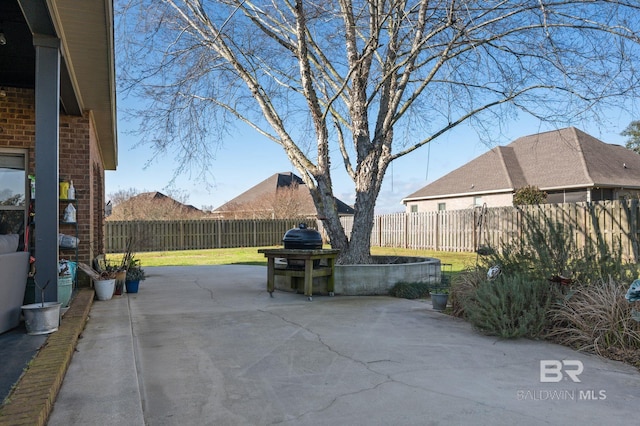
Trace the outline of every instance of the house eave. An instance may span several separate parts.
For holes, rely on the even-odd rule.
[[[485,191],[480,191],[459,193],[449,194],[444,194],[428,196],[414,197],[410,197],[402,199],[402,203],[405,204],[409,202],[422,201],[426,201],[440,199],[444,199],[464,197],[468,197],[485,195],[494,194],[513,193],[514,189],[512,188],[507,188],[505,189],[501,189]]]
[[[79,2],[72,0],[48,0],[47,3],[54,25],[64,44],[64,60],[67,66],[70,82],[76,95],[79,106],[82,111],[90,111],[95,124],[97,141],[101,152],[105,169],[115,171],[118,161],[118,154],[115,85],[115,53],[113,27],[113,0],[86,0]]]

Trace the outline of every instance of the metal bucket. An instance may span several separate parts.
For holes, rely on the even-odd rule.
[[[25,305],[21,307],[24,315],[27,334],[32,335],[37,335],[48,334],[57,331],[60,323],[60,311],[61,303],[57,302],[45,302],[44,304],[40,303]]]
[[[432,305],[434,310],[443,311],[445,310],[447,305],[448,299],[448,294],[443,294],[431,293],[431,295]]]

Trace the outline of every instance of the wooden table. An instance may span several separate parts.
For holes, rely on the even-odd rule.
[[[304,294],[310,302],[312,299],[312,288],[313,278],[324,276],[328,276],[327,289],[330,296],[334,296],[334,278],[333,273],[334,271],[335,259],[341,251],[336,249],[316,249],[312,250],[298,249],[259,249],[258,252],[263,253],[268,260],[268,273],[267,290],[273,298],[275,275],[304,278]],[[304,260],[304,269],[299,269],[288,267],[285,269],[275,269],[275,258],[285,258],[289,264],[290,260]],[[327,259],[327,266],[318,266],[314,267],[314,261],[317,261]]]

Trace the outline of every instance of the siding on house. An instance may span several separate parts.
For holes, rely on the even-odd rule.
[[[503,193],[501,194],[483,194],[475,196],[468,196],[422,200],[408,201],[406,204],[406,213],[417,212],[424,212],[439,211],[438,204],[445,203],[445,210],[462,210],[471,208],[485,204],[489,207],[499,207],[511,205],[513,200],[513,193]],[[411,208],[417,205],[417,210]]]

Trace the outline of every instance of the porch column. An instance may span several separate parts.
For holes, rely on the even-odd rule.
[[[38,285],[43,286],[48,282],[45,292],[45,302],[57,302],[59,200],[58,199],[59,185],[58,172],[59,152],[60,65],[60,40],[54,36],[34,35],[33,40],[36,56],[35,83],[35,168],[36,174],[35,233],[36,280]],[[36,302],[40,301],[39,291],[36,287]]]

